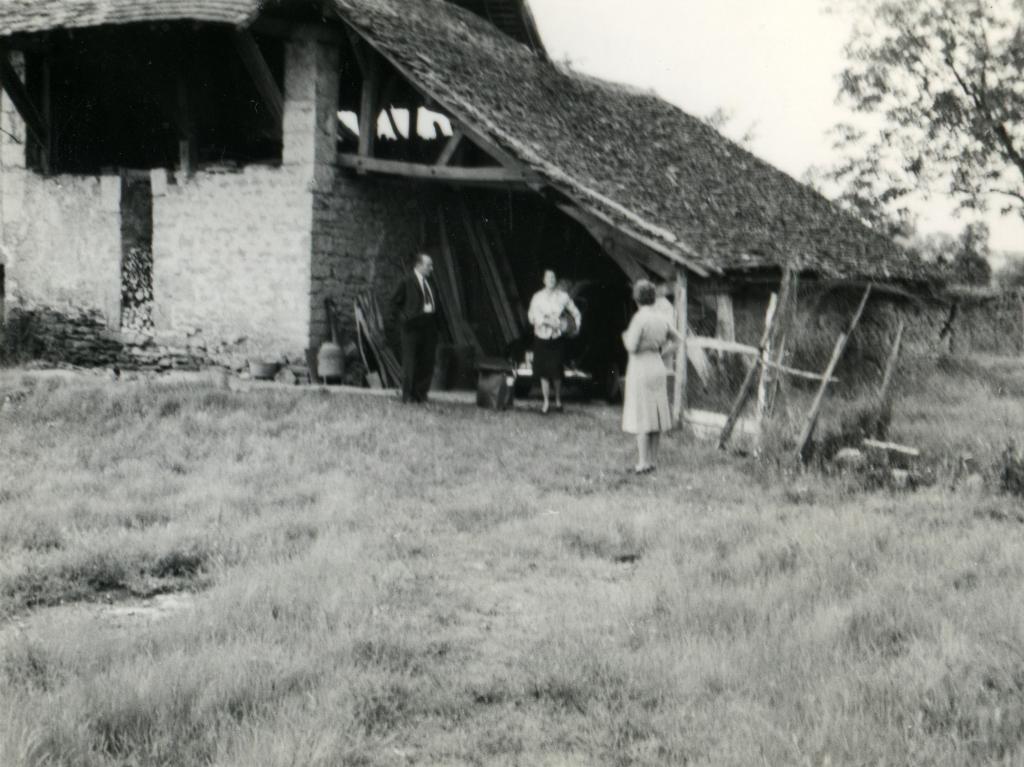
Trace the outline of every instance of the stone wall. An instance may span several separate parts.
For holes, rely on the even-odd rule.
[[[385,315],[390,294],[405,268],[410,254],[423,245],[424,218],[422,192],[412,184],[365,178],[354,179],[338,174],[330,190],[315,195],[313,219],[313,242],[310,341],[313,348],[330,336],[324,309],[324,297],[331,297],[338,308],[340,329],[346,340],[354,340],[353,302],[358,293],[368,289],[374,292]]]
[[[70,307],[99,311],[109,327],[116,328],[120,322],[120,261],[121,257],[120,216],[121,181],[118,176],[88,177],[63,176],[43,177],[22,167],[4,165],[0,176],[2,191],[2,236],[6,278],[6,304],[8,311],[45,306]]]
[[[63,175],[45,178],[26,168],[27,131],[8,94],[3,92],[0,102],[0,258],[5,270],[3,305],[6,311],[30,311],[47,306],[89,311],[108,327],[116,328],[120,320],[120,222],[121,183],[119,176],[81,177]],[[15,69],[20,75],[24,69],[20,52],[10,56]]]
[[[286,43],[282,163],[277,167],[253,165],[238,171],[201,170],[190,177],[164,169],[152,170],[154,319],[157,345],[132,333],[129,343],[155,348],[176,347],[204,354],[236,366],[248,356],[302,358],[311,338],[310,317],[311,297],[314,193],[322,196],[343,185],[334,168],[339,49],[312,41],[297,40]],[[20,302],[26,310],[41,312],[38,328],[75,328],[74,343],[81,345],[86,334],[96,331],[96,317],[115,330],[120,325],[121,271],[121,177],[44,177],[25,168],[25,126],[5,94],[0,105],[0,159],[3,165],[0,211],[8,309]],[[46,348],[64,348],[63,341]],[[108,362],[107,346],[101,357]]]
[[[307,342],[310,244],[312,198],[308,188],[308,176],[302,168],[249,166],[237,173],[200,172],[178,184],[168,183],[159,171],[154,173],[153,244],[154,325],[158,337],[176,343],[202,344],[211,351],[229,349],[241,355],[301,358]]]
[[[237,173],[202,172],[173,185],[154,175],[154,322],[158,336],[203,346],[218,358],[229,352],[240,355],[301,360],[310,342],[310,297],[314,193],[334,187],[335,131],[340,53],[335,47],[310,41],[290,41],[286,46],[282,163],[279,168],[250,166]]]

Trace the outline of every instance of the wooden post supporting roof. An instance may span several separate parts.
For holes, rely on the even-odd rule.
[[[368,158],[373,156],[377,130],[378,106],[378,99],[380,88],[380,68],[377,56],[372,54],[365,57],[365,68],[363,72],[363,80],[359,116],[359,133],[358,156],[362,158]],[[360,172],[365,172],[364,168],[359,168]]]
[[[179,163],[182,173],[187,177],[192,175],[196,170],[199,158],[194,113],[188,88],[188,83],[184,76],[179,75],[176,82],[177,92],[177,121],[179,133]]]
[[[684,268],[678,268],[676,273],[675,296],[675,306],[676,329],[682,338],[679,348],[675,355],[675,370],[673,400],[673,420],[676,425],[681,424],[688,406],[687,396],[688,350],[687,338],[688,334],[688,289],[687,274]]]
[[[776,319],[786,308],[775,305],[776,297],[773,293],[769,304],[772,309],[766,316],[766,326],[757,348],[758,352],[754,364],[750,367],[742,384],[721,432],[718,444],[719,449],[725,449],[744,407],[753,391],[764,350],[771,337]]]
[[[280,133],[283,129],[284,98],[269,66],[252,33],[246,30],[235,30],[233,37],[237,51],[275,125],[275,133]]]
[[[0,85],[8,94],[12,102],[25,123],[28,133],[37,144],[45,150],[49,145],[49,127],[38,109],[29,96],[24,84],[12,65],[9,56],[9,52],[5,47],[0,47]]]

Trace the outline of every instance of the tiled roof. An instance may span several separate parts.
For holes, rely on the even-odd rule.
[[[534,55],[475,16],[440,0],[333,0],[343,18],[449,108],[558,189],[606,217],[723,270],[767,268],[788,264],[834,278],[919,279],[932,276],[927,266],[808,187],[734,143],[698,119],[652,94],[570,73]]]
[[[929,267],[801,183],[726,138],[701,121],[652,94],[578,75],[557,67],[477,15],[446,0],[331,0],[339,15],[449,109],[578,204],[677,252],[724,271],[777,267],[786,264],[834,278],[904,279],[913,281],[934,277]],[[180,19],[240,25],[250,22],[264,6],[263,0],[0,0],[0,36],[21,32]],[[275,7],[302,4],[302,0],[277,0]]]
[[[76,28],[183,19],[239,25],[244,24],[258,12],[261,5],[260,0],[0,0],[0,35],[4,36],[16,33],[29,33],[64,28]]]

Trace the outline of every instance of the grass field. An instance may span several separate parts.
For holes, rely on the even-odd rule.
[[[797,473],[671,438],[657,475],[628,476],[634,450],[609,409],[576,407],[563,417],[490,413],[451,404],[409,409],[387,399],[271,389],[240,393],[198,383],[165,385],[33,378],[0,373],[0,395],[11,393],[0,428],[0,765],[450,765],[975,765],[1024,763],[1024,516],[1020,501],[984,489],[950,490],[946,481],[914,493],[863,492],[842,479]],[[921,445],[939,465],[957,451],[971,450],[986,467],[1024,426],[1020,365],[998,364],[925,369],[905,385],[892,435]],[[174,610],[146,620],[111,620],[116,605],[147,604],[166,592],[181,594]]]

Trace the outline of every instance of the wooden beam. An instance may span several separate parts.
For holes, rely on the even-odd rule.
[[[448,282],[448,290],[452,299],[451,312],[459,318],[464,318],[464,312],[461,289],[456,272],[456,267],[450,245],[446,219],[442,205],[438,204],[439,239],[440,245],[440,260],[442,280]]]
[[[757,348],[751,345],[735,342],[726,341],[722,339],[692,335],[692,328],[688,340],[688,345],[691,350],[699,350],[710,349],[722,352],[738,354],[753,358],[757,357],[759,353]],[[768,359],[764,364],[770,368],[784,374],[809,380],[821,381],[822,377],[820,373],[801,370]],[[840,380],[832,377],[831,382],[835,383]]]
[[[248,31],[236,30],[233,35],[234,43],[243,63],[274,123],[276,132],[280,132],[283,128],[284,98],[269,66],[252,33]]]
[[[623,272],[630,281],[646,278],[647,274],[638,262],[620,248],[610,228],[592,218],[576,207],[568,204],[558,204],[558,208],[568,216],[579,223],[601,247],[605,253]]]
[[[8,94],[12,102],[25,123],[29,135],[38,145],[44,149],[49,145],[49,127],[29,96],[24,84],[12,65],[9,56],[9,52],[5,47],[0,47],[0,85]]]
[[[379,105],[378,98],[380,90],[380,66],[376,56],[368,56],[365,63],[366,67],[363,78],[359,117],[359,132],[358,157],[364,159],[373,157],[377,133],[377,123],[379,111]],[[355,168],[361,173],[366,172],[366,168],[356,164]]]
[[[694,260],[681,255],[667,246],[637,232],[631,228],[617,223],[606,214],[580,202],[570,195],[566,195],[573,199],[574,204],[606,225],[614,229],[634,242],[666,258],[675,264],[684,266],[699,276],[704,277],[710,276],[708,269]]]
[[[822,380],[809,411],[797,443],[797,458],[802,461],[805,457],[806,449],[812,437],[829,383],[836,367],[845,349],[848,338],[847,334],[841,333],[836,341],[831,358],[823,374]]]
[[[727,445],[733,430],[748,399],[753,391],[758,372],[763,351],[772,335],[775,319],[785,308],[775,307],[774,311],[769,314],[767,322],[758,346],[758,355],[755,362],[749,369],[741,386],[719,438],[718,448],[724,450]]]
[[[339,25],[333,25],[291,21],[264,17],[258,19],[248,28],[254,33],[262,36],[289,39],[297,39],[337,45],[345,42],[347,38],[345,29]]]
[[[344,27],[345,33],[358,67],[364,78],[368,75],[369,69],[368,58],[374,55],[372,51],[368,54],[365,49],[365,45],[361,37],[350,28]]]
[[[787,295],[786,314],[781,319],[778,343],[774,361],[775,366],[781,370],[787,353],[787,343],[794,330],[797,317],[799,288],[799,272],[788,265],[783,269],[781,290]],[[773,413],[782,387],[782,376],[776,374],[771,383],[768,393],[767,409],[769,414]]]
[[[755,419],[760,428],[765,418],[767,410],[768,378],[770,370],[768,363],[772,356],[772,346],[775,339],[781,322],[774,322],[774,316],[779,305],[785,306],[786,296],[778,296],[773,292],[770,297],[766,315],[766,326],[772,325],[773,331],[769,336],[767,342],[760,351],[758,360],[760,369],[758,380],[756,400],[756,412]]]
[[[889,453],[896,453],[909,458],[916,458],[920,457],[920,450],[910,446],[867,438],[862,441],[864,448],[883,451]]]
[[[41,147],[41,167],[44,174],[51,173],[55,137],[52,129],[53,119],[52,67],[49,51],[42,59],[42,88],[41,103],[43,124],[48,127],[46,144]]]
[[[458,149],[465,135],[462,130],[456,130],[446,143],[439,156],[435,164],[439,166],[448,165],[452,159],[455,153]]]
[[[783,270],[778,293],[778,300],[779,306],[785,308],[785,313],[780,315],[778,321],[774,325],[773,333],[766,346],[761,375],[758,386],[758,420],[763,421],[768,416],[771,404],[771,399],[774,388],[774,383],[779,377],[768,363],[773,361],[782,362],[778,349],[788,329],[788,321],[792,313],[791,308],[793,303],[790,299],[790,292],[792,287],[791,270],[787,265]]]
[[[797,456],[799,460],[803,460],[815,428],[829,383],[846,347],[848,340],[856,328],[862,315],[872,291],[872,285],[869,283],[845,333],[840,334],[833,351],[833,354],[823,375],[823,379],[808,414],[803,428],[797,443]]]
[[[389,106],[385,106],[381,111],[387,117],[388,123],[397,141],[406,138],[401,134],[392,110]]]
[[[443,109],[465,134],[484,151],[509,170],[518,169],[527,179],[527,183],[538,190],[546,183],[526,168],[524,164],[490,138],[474,129],[462,113],[445,104]],[[560,190],[576,203],[614,228],[626,234],[634,240],[669,259],[686,267],[699,276],[706,277],[713,271],[722,273],[717,267],[702,264],[677,252],[671,248],[627,227],[617,224],[608,216],[579,201],[574,195]],[[359,30],[351,26],[347,20],[342,19],[350,30],[385,59],[405,78],[409,85],[420,93],[429,104],[442,104],[443,100],[429,89],[422,86],[413,72],[374,41],[362,36]],[[602,198],[606,204],[613,207],[622,207],[610,199]],[[601,197],[595,191],[587,190],[597,198]],[[635,215],[623,208],[624,214]]]
[[[600,243],[607,253],[632,281],[648,277],[645,269],[666,281],[674,279],[674,269],[672,263],[622,234],[619,230],[594,216],[589,212],[568,203],[558,203],[557,208],[579,223]]]
[[[188,177],[194,174],[198,164],[198,145],[191,101],[189,95],[188,84],[184,76],[179,74],[176,84],[177,94],[177,121],[179,132],[179,166],[183,174]]]
[[[735,329],[734,308],[731,294],[723,291],[718,291],[715,295],[716,313],[716,336],[727,341],[735,341]]]
[[[477,167],[471,168],[430,165],[401,161],[358,156],[350,154],[340,154],[337,160],[340,166],[361,171],[425,180],[430,180],[458,184],[487,184],[514,187],[525,187],[525,179],[520,173],[499,167]]]
[[[459,209],[470,249],[476,260],[486,289],[491,299],[493,308],[506,344],[510,344],[517,340],[521,333],[516,317],[507,296],[490,248],[484,236],[464,199],[459,198]]]
[[[521,296],[504,241],[502,237],[502,232],[495,220],[485,216],[480,220],[480,226],[483,236],[487,237],[494,253],[494,259],[508,294],[511,305],[518,320],[518,327],[524,328],[529,326],[527,309]]]
[[[675,371],[673,397],[673,421],[677,426],[681,423],[688,406],[687,393],[688,354],[687,350],[688,320],[688,292],[687,273],[684,268],[677,268],[674,301],[676,324],[676,330],[682,337],[682,341],[675,355]]]

